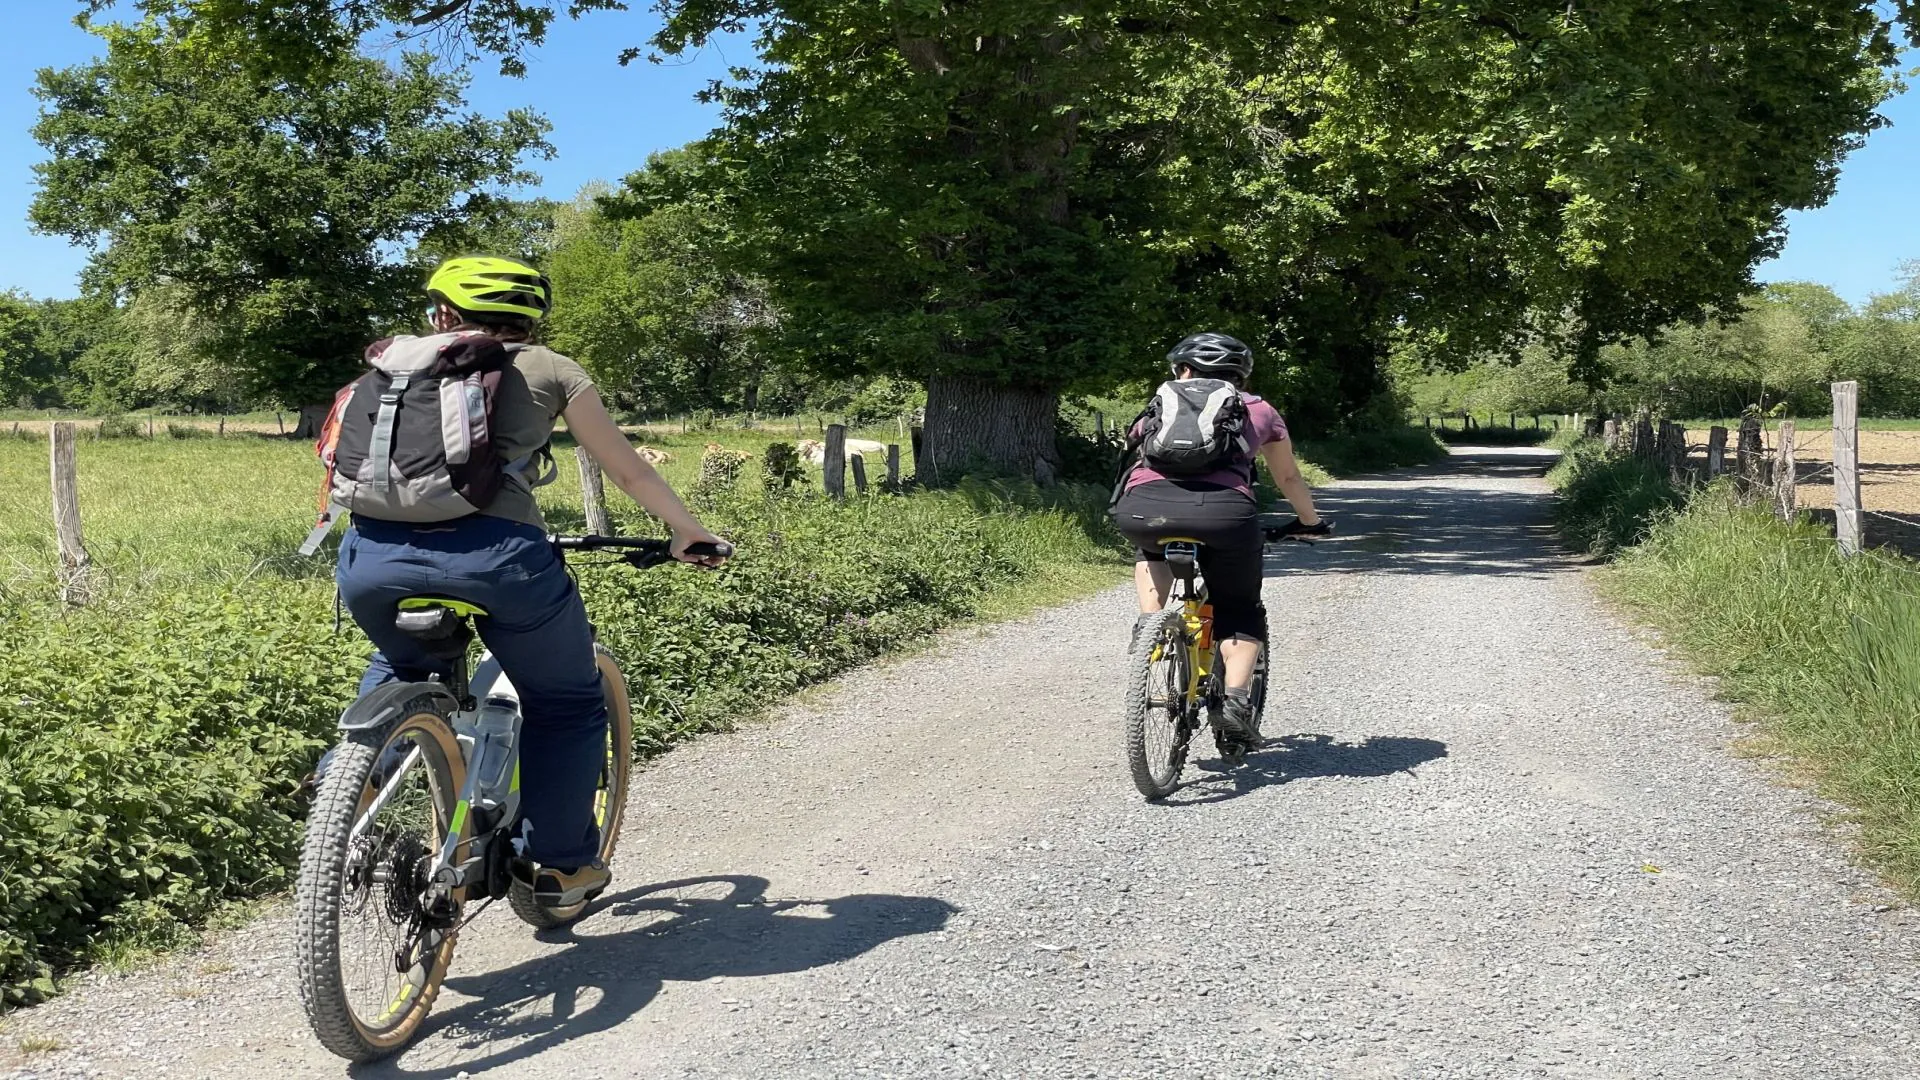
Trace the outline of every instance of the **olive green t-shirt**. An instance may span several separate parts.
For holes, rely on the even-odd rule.
[[[575,397],[593,388],[592,379],[577,362],[541,345],[512,346],[513,368],[501,381],[496,394],[492,433],[495,450],[507,462],[516,462],[538,451],[550,441],[557,419]],[[482,513],[528,524],[545,530],[544,520],[526,476],[510,471],[498,496]],[[528,466],[529,475],[539,469]]]

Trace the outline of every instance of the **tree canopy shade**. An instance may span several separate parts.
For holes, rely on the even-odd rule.
[[[1308,432],[1350,419],[1383,391],[1390,344],[1412,337],[1435,363],[1453,364],[1544,336],[1591,368],[1602,344],[1731,304],[1750,284],[1751,266],[1779,246],[1783,211],[1824,201],[1840,158],[1872,126],[1895,59],[1890,26],[1862,0],[1620,0],[1606,4],[1472,0],[1322,0],[1316,3],[1039,0],[658,0],[665,26],[646,44],[664,54],[693,50],[724,30],[752,27],[762,63],[711,89],[725,116],[697,185],[725,211],[729,245],[770,291],[787,346],[823,370],[907,376],[928,382],[928,455],[939,461],[979,455],[1018,468],[1049,459],[1057,393],[1153,372],[1168,342],[1199,326],[1227,329],[1264,346],[1261,377]],[[301,9],[344,9],[361,22],[454,26],[512,67],[563,8],[532,0],[301,0],[265,6],[230,0],[177,0],[208,27],[248,34],[276,64],[307,65],[290,22]],[[619,6],[583,0],[566,13]]]
[[[354,372],[360,351],[378,328],[422,304],[420,271],[401,260],[405,244],[460,231],[498,206],[500,187],[532,179],[518,164],[527,153],[547,153],[544,120],[519,110],[496,121],[462,112],[464,79],[436,72],[425,55],[407,55],[398,69],[358,56],[315,61],[317,77],[299,83],[250,68],[246,42],[206,33],[185,20],[157,17],[137,24],[93,26],[108,47],[105,58],[75,68],[40,71],[36,91],[44,107],[33,134],[51,156],[35,168],[40,187],[30,214],[36,227],[95,247],[86,282],[95,290],[122,295],[164,286],[168,300],[149,309],[193,314],[197,349],[211,339],[243,391],[300,406],[325,398]]]

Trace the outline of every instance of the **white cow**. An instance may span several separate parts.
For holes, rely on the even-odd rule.
[[[860,455],[870,463],[884,461],[886,449],[885,444],[871,440],[847,439],[845,443],[845,453],[849,461],[853,455]],[[825,445],[821,440],[803,440],[797,444],[797,450],[804,459],[816,466],[824,466],[826,456]]]

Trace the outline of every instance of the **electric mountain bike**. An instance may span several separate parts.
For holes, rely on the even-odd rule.
[[[1174,578],[1167,606],[1142,628],[1132,646],[1124,710],[1126,755],[1135,786],[1149,801],[1163,798],[1174,791],[1186,762],[1191,741],[1203,724],[1211,727],[1217,750],[1230,765],[1240,765],[1257,740],[1227,728],[1222,718],[1226,685],[1219,647],[1212,634],[1212,609],[1198,562],[1202,545],[1193,538],[1170,536],[1163,539],[1165,559]],[[1249,692],[1253,729],[1257,734],[1263,714],[1268,680],[1269,651],[1263,648],[1257,661]],[[1297,520],[1286,525],[1262,527],[1263,546],[1287,539],[1311,545],[1310,535],[1325,535],[1328,529],[1302,527]]]
[[[425,1020],[445,978],[459,932],[491,902],[505,897],[516,915],[537,929],[560,926],[582,916],[591,900],[558,907],[542,903],[533,891],[531,867],[514,849],[520,801],[518,695],[496,661],[484,649],[471,667],[472,618],[485,618],[486,610],[449,596],[418,596],[401,601],[395,627],[420,642],[453,673],[443,681],[385,683],[357,700],[341,715],[342,740],[323,761],[307,828],[296,891],[296,952],[300,995],[313,1031],[327,1050],[357,1063],[374,1060],[404,1048]],[[627,687],[614,657],[596,641],[594,647],[609,717],[604,764],[595,792],[594,813],[600,832],[600,860],[610,861],[620,836],[633,747]],[[674,561],[665,540],[556,535],[550,540],[563,551],[620,551],[619,561],[641,570]],[[725,545],[694,545],[693,554],[730,555]]]

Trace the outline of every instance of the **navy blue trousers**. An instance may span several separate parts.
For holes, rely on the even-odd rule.
[[[605,754],[607,715],[585,607],[559,556],[537,528],[504,519],[477,515],[457,521],[425,525],[356,518],[342,541],[335,575],[345,607],[377,648],[361,685],[362,693],[390,680],[421,681],[450,671],[393,626],[399,601],[410,596],[440,596],[478,604],[491,614],[474,622],[480,637],[496,657],[521,697],[523,724],[520,746],[523,820],[530,826],[528,855],[543,865],[570,869],[594,860],[598,852],[598,830],[593,818],[593,801]]]

